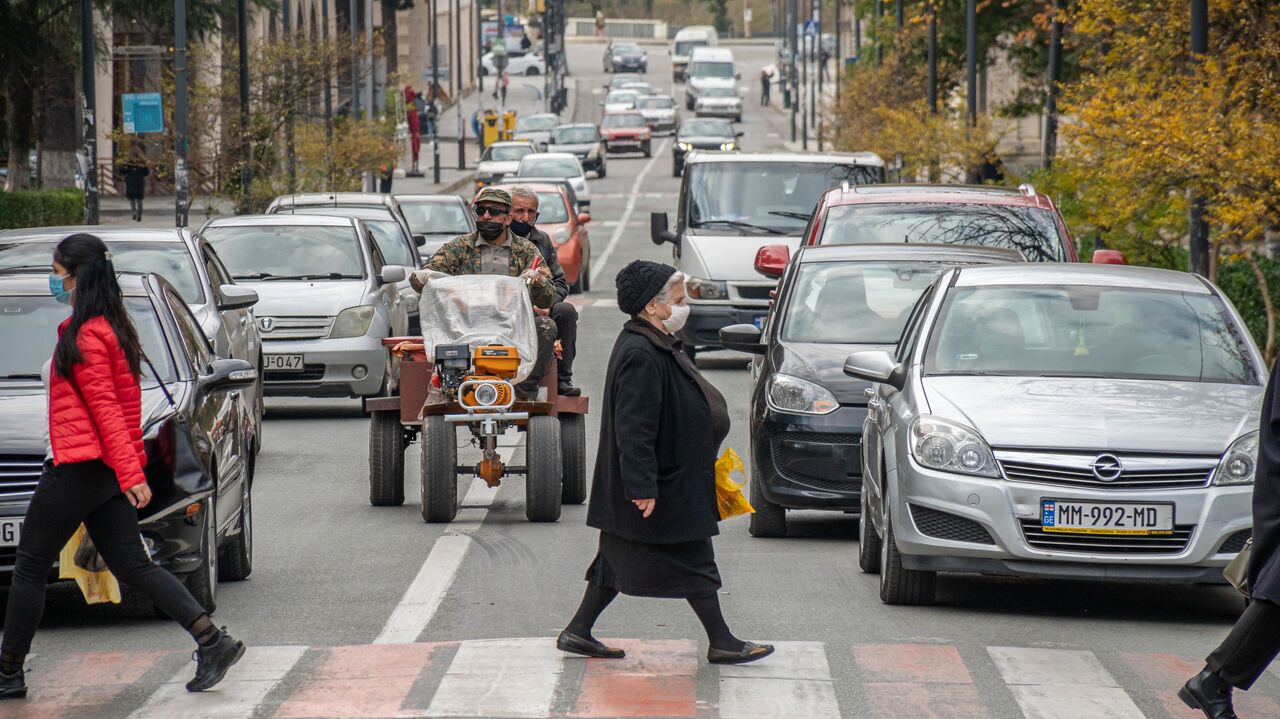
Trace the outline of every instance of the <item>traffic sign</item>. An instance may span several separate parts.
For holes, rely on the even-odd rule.
[[[804,24],[804,35],[812,37],[818,35],[818,22],[814,20],[807,20]]]
[[[163,132],[163,115],[161,93],[126,93],[121,95],[123,131],[128,134],[154,133]]]

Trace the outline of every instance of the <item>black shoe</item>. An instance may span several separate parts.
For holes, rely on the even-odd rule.
[[[581,396],[581,389],[572,385],[571,383],[566,382],[558,384],[558,394],[562,396],[573,397]]]
[[[25,680],[25,674],[23,669],[19,669],[13,674],[6,674],[0,670],[0,699],[15,698],[23,698],[27,696],[28,690]]]
[[[561,651],[594,658],[610,658],[615,659],[624,658],[626,655],[624,650],[607,646],[597,640],[584,638],[565,630],[561,632],[557,639],[556,646]]]
[[[708,649],[708,662],[716,664],[743,664],[756,661],[772,654],[775,649],[773,645],[755,643],[747,641],[741,651],[734,651],[722,650],[712,647]]]
[[[199,646],[193,656],[197,663],[195,677],[186,684],[186,689],[190,692],[202,692],[218,684],[225,676],[228,670],[241,659],[245,651],[244,643],[232,638],[223,627],[219,632],[218,639],[210,646]]]
[[[1187,681],[1178,693],[1179,698],[1191,709],[1200,709],[1208,719],[1239,719],[1233,709],[1232,694],[1232,687],[1215,673],[1206,667],[1201,673]]]

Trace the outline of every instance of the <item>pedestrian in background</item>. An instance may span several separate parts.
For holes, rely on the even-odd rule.
[[[819,60],[821,68],[821,77],[824,81],[828,79],[827,65],[830,58],[830,52],[824,47],[820,47]]]
[[[125,195],[129,202],[132,212],[132,220],[141,222],[142,217],[146,178],[150,172],[145,155],[139,146],[134,145],[130,151],[126,160],[118,166],[117,172],[125,181]]]
[[[772,71],[767,67],[762,69],[760,78],[761,82],[761,106],[767,106],[770,104],[770,97],[772,77]]]
[[[686,599],[704,627],[709,640],[708,659],[711,663],[738,664],[758,660],[773,653],[774,647],[737,639],[725,622],[718,599],[721,580],[710,539],[717,534],[719,517],[714,474],[719,447],[729,432],[730,420],[725,398],[698,370],[674,335],[682,328],[691,310],[684,300],[684,277],[669,265],[636,259],[616,277],[618,307],[630,316],[615,342],[608,365],[599,443],[587,523],[600,531],[598,551],[586,574],[587,588],[578,611],[556,641],[560,650],[590,657],[621,658],[625,651],[604,645],[591,635],[596,619],[620,592],[632,596]]]
[[[1178,696],[1191,708],[1198,708],[1210,719],[1237,719],[1233,707],[1233,689],[1248,690],[1280,652],[1280,399],[1277,381],[1280,367],[1279,363],[1272,371],[1262,406],[1254,484],[1252,496],[1253,536],[1248,568],[1249,605],[1222,643],[1208,657],[1201,673],[1187,681]]]
[[[184,627],[197,643],[195,676],[185,687],[194,693],[215,686],[244,653],[244,645],[216,626],[178,578],[152,561],[140,538],[137,510],[147,506],[152,496],[142,469],[147,461],[142,442],[140,368],[144,360],[137,333],[128,317],[107,246],[96,236],[80,233],[64,238],[55,249],[49,290],[57,300],[72,306],[72,315],[60,324],[50,372],[48,422],[52,462],[47,464],[25,515],[9,593],[0,652],[0,698],[19,698],[27,695],[23,665],[44,610],[47,579],[60,551],[82,523],[111,572]]]

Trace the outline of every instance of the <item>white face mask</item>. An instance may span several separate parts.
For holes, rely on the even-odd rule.
[[[671,311],[671,315],[667,318],[661,321],[666,331],[673,335],[679,332],[685,325],[691,310],[689,306],[685,304],[668,305]]]

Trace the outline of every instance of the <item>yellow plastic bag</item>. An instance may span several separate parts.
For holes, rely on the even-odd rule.
[[[81,524],[72,537],[60,552],[59,561],[59,576],[63,579],[74,579],[79,587],[88,604],[110,602],[118,605],[121,601],[120,587],[118,581],[105,565],[89,537],[85,525]]]
[[[717,499],[720,519],[724,520],[743,514],[754,513],[754,510],[741,490],[746,483],[745,474],[745,464],[733,448],[727,448],[721,457],[717,460],[715,470]],[[731,475],[735,472],[745,476],[742,482],[735,482]]]

